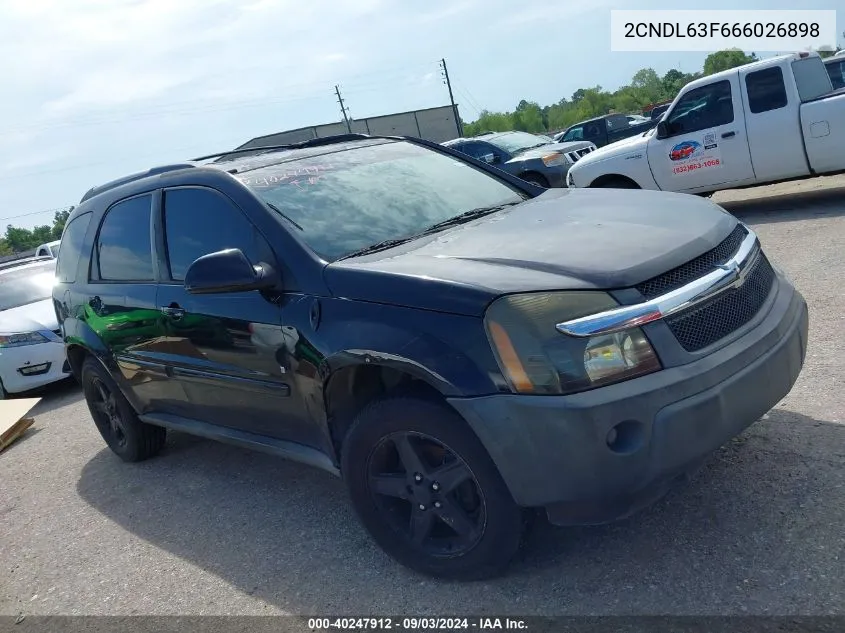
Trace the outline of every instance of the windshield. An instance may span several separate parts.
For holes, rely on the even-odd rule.
[[[267,166],[234,176],[299,227],[294,229],[316,253],[329,262],[377,243],[419,235],[430,226],[471,210],[520,202],[530,196],[462,161],[410,143],[393,141],[376,144],[359,145],[352,148]]]
[[[24,266],[0,272],[0,310],[6,310],[50,298],[55,280],[55,261],[35,266]]]
[[[523,132],[512,132],[486,139],[485,140],[511,154],[515,154],[525,150],[543,145],[548,143],[547,137],[542,137]]]

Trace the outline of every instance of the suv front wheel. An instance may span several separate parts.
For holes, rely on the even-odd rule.
[[[525,532],[526,514],[513,500],[495,465],[478,439],[458,414],[444,403],[417,397],[390,397],[373,402],[358,415],[343,444],[342,470],[356,512],[376,542],[389,554],[403,564],[422,573],[443,578],[474,579],[489,577],[501,572],[518,552]]]
[[[142,422],[108,373],[96,359],[88,357],[82,366],[81,381],[89,410],[99,432],[111,450],[123,460],[129,462],[141,461],[157,454],[164,446],[166,439],[166,429]]]

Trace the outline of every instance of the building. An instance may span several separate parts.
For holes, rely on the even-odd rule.
[[[460,137],[461,133],[456,117],[457,106],[453,109],[451,105],[360,119],[350,121],[351,132],[378,135],[414,136],[436,142],[442,142]],[[338,122],[300,128],[253,138],[237,148],[237,150],[296,143],[316,138],[348,133],[346,122]]]

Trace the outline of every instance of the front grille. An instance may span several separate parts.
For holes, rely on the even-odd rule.
[[[596,148],[591,147],[587,147],[582,149],[572,151],[567,154],[571,162],[575,163],[582,157],[592,152]]]
[[[700,350],[714,343],[747,324],[757,313],[770,293],[775,276],[774,269],[761,251],[759,257],[748,274],[743,285],[726,291],[707,303],[666,319],[666,323],[684,349],[689,352]]]
[[[721,242],[713,249],[690,261],[665,273],[644,282],[636,286],[637,290],[648,300],[680,287],[710,272],[726,262],[736,253],[742,241],[747,236],[747,231],[742,224],[737,224],[734,230]]]

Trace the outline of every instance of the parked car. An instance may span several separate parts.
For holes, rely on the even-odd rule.
[[[554,137],[558,142],[588,141],[599,147],[607,145],[632,136],[642,134],[656,125],[656,121],[647,121],[640,123],[632,124],[625,115],[613,114],[581,122],[569,127],[563,132]]]
[[[831,80],[832,86],[834,90],[845,88],[845,56],[835,56],[824,60],[825,67]]]
[[[52,290],[55,278],[56,261],[48,257],[33,257],[0,265],[0,400],[10,395],[33,389],[70,377],[70,368],[66,361],[65,349],[52,302]]]
[[[444,145],[513,174],[529,182],[546,188],[566,186],[566,175],[569,167],[582,157],[596,148],[594,144],[584,141],[572,143],[556,143],[549,137],[518,131],[509,132],[493,132],[469,138],[460,138],[445,142]]]
[[[167,428],[197,434],[298,460],[342,477],[358,517],[377,543],[396,559],[420,572],[450,578],[479,578],[498,573],[515,556],[537,508],[559,525],[612,521],[652,502],[786,395],[800,372],[807,345],[808,313],[803,298],[763,251],[754,232],[707,199],[663,193],[544,189],[457,151],[424,140],[346,135],[267,149],[247,157],[236,151],[147,171],[92,189],[72,212],[64,230],[54,297],[73,372],[81,381],[93,421],[111,450],[126,462],[151,458],[165,446]],[[179,324],[192,317],[225,324],[232,341],[212,344]],[[107,340],[90,324],[85,305],[126,317]],[[151,306],[163,315],[153,331],[123,325],[136,313],[149,325]]]
[[[652,133],[592,153],[569,172],[570,186],[585,187],[639,188],[704,194],[724,189],[757,185],[845,170],[845,91],[833,92],[830,77],[817,53],[799,53],[771,58],[711,75],[687,84]]]
[[[61,240],[56,240],[48,243],[42,244],[37,247],[35,255],[39,257],[47,256],[48,257],[55,258],[58,256]]]

